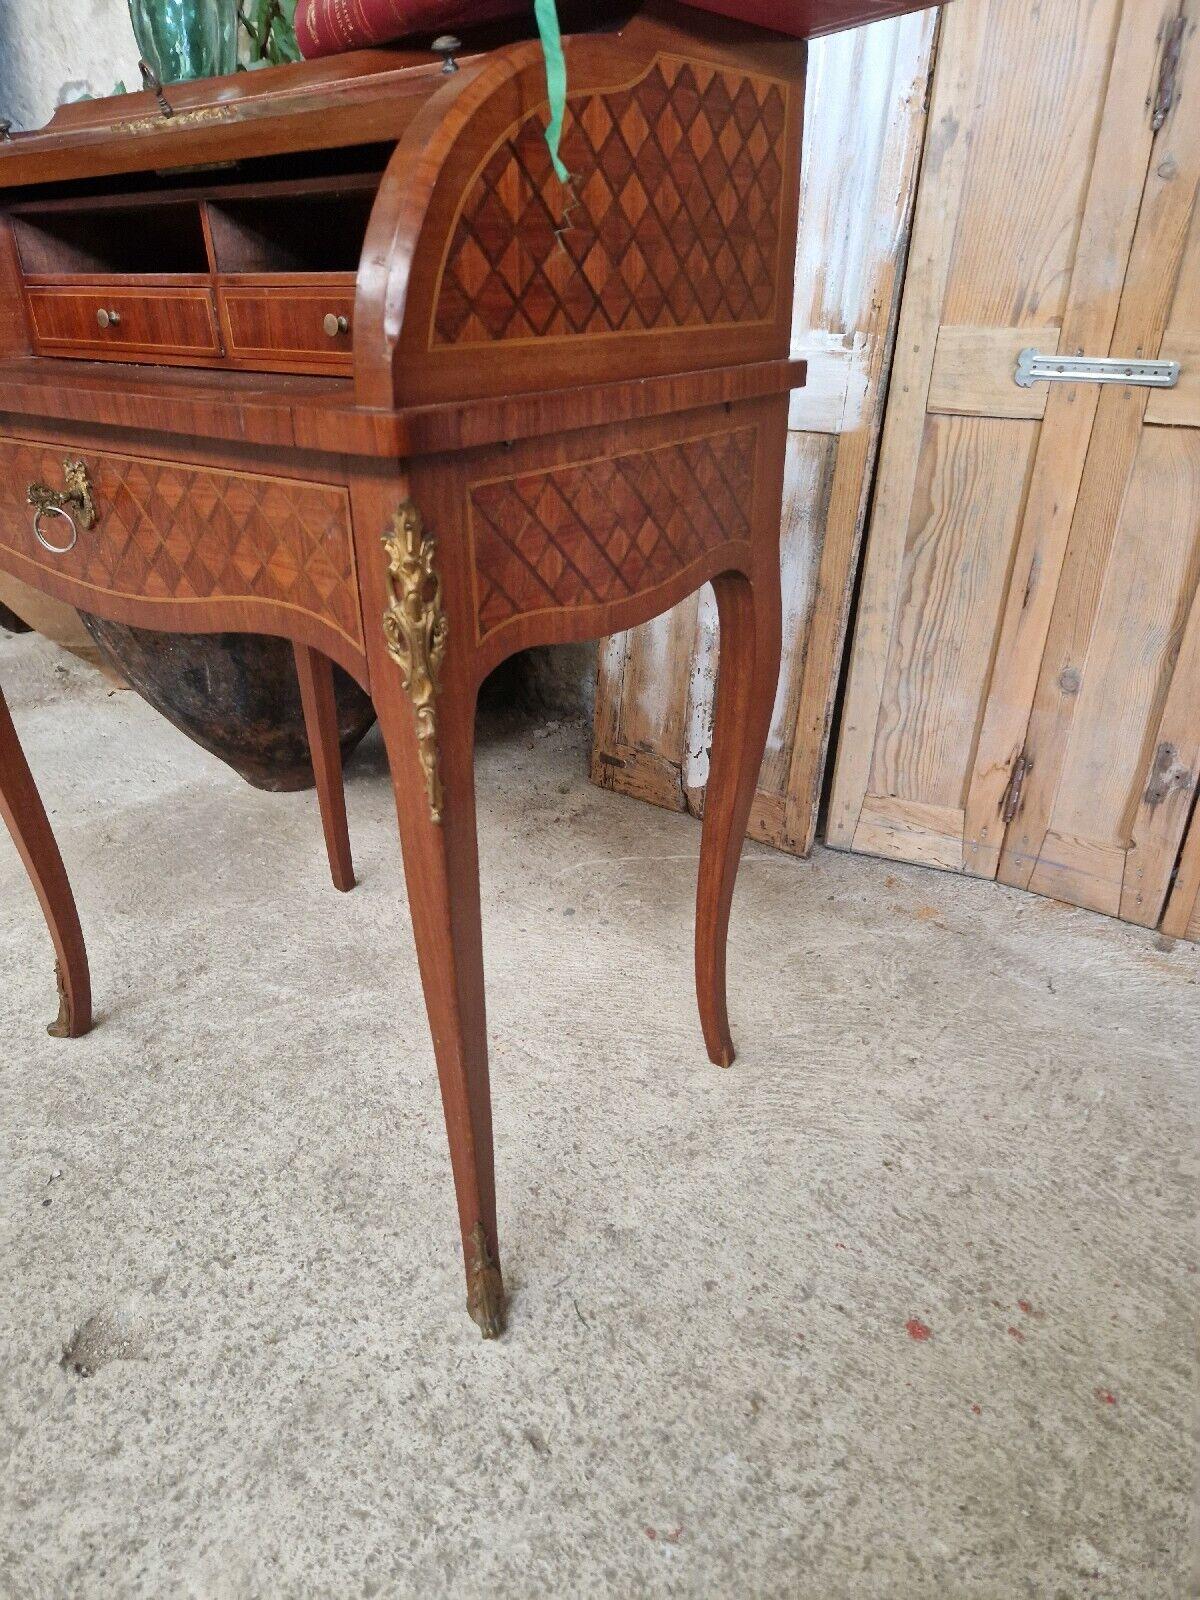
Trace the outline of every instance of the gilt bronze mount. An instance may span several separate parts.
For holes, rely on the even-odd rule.
[[[415,716],[419,758],[424,777],[432,822],[439,825],[442,819],[443,789],[438,763],[438,701],[441,669],[446,649],[448,624],[442,601],[441,580],[435,565],[436,539],[425,532],[420,512],[412,501],[406,501],[396,510],[391,531],[382,538],[388,561],[389,602],[382,620],[389,653],[401,671],[403,685],[409,696]]]
[[[95,525],[98,515],[91,482],[86,465],[83,461],[66,460],[63,464],[63,475],[66,486],[65,490],[57,490],[40,481],[32,483],[27,488],[27,502],[39,513],[54,511],[66,512],[86,530]]]
[[[491,1255],[483,1225],[477,1222],[472,1231],[468,1267],[468,1314],[480,1329],[484,1338],[492,1339],[500,1337],[504,1330],[506,1306],[502,1276]]]

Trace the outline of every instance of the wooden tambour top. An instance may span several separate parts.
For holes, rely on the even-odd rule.
[[[398,47],[165,88],[165,105],[148,92],[62,107],[47,128],[0,142],[0,407],[6,413],[366,454],[425,452],[778,391],[803,380],[788,358],[804,76],[804,44],[664,0],[595,0],[563,14],[570,97],[561,150],[573,182],[558,183],[543,136],[547,117],[544,62],[530,23],[469,34],[452,70],[429,51]],[[899,0],[797,0],[796,11],[813,34],[917,8]]]

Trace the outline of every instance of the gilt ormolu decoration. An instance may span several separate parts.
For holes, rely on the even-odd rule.
[[[80,460],[65,460],[63,464],[63,475],[66,486],[65,491],[58,491],[40,480],[28,484],[26,499],[39,513],[49,511],[67,511],[85,529],[91,529],[99,518],[87,465]]]
[[[72,1037],[72,1009],[61,961],[56,961],[55,968],[59,1005],[59,1012],[56,1020],[47,1026],[47,1033],[52,1037],[66,1039]]]
[[[382,538],[388,559],[388,585],[391,598],[383,619],[388,651],[401,670],[403,683],[411,701],[416,722],[419,758],[424,775],[432,822],[442,821],[443,789],[438,767],[438,719],[437,700],[440,690],[440,672],[445,653],[448,625],[442,602],[441,581],[435,566],[436,539],[425,533],[420,513],[412,501],[405,501],[394,514],[392,531]]]
[[[468,1313],[486,1338],[497,1338],[504,1332],[505,1318],[505,1296],[501,1274],[492,1258],[483,1226],[477,1223],[472,1230],[470,1256],[468,1264]]]

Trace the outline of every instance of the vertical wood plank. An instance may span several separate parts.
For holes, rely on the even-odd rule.
[[[782,535],[785,619],[784,664],[768,748],[750,822],[750,834],[794,851],[811,848],[838,666],[878,436],[921,143],[936,13],[928,11],[814,42],[810,50],[793,349],[809,359],[809,385],[793,397]],[[684,638],[663,621],[606,644],[600,653],[592,777],[621,792],[700,812],[706,783],[718,641],[713,597],[704,591],[687,616],[691,649],[674,653],[663,641]]]
[[[1101,391],[1061,574],[1048,622],[1046,644],[1024,745],[1031,765],[1020,812],[1006,834],[999,866],[1000,879],[1017,887],[1029,887],[1049,834],[1078,707],[1077,685],[1095,629],[1125,503],[1142,446],[1148,390],[1110,387]],[[1194,101],[1200,97],[1200,42],[1194,32],[1186,41],[1180,65],[1179,99],[1156,139],[1110,351],[1114,355],[1158,355],[1185,257],[1200,178],[1200,127],[1194,115]],[[1151,569],[1158,556],[1149,540],[1140,555]]]
[[[895,610],[893,642],[880,699],[869,790],[872,795],[894,797],[957,810],[961,837],[965,777],[973,751],[977,717],[990,670],[995,621],[1003,602],[1034,444],[1036,423],[992,418],[929,416],[918,462]]]
[[[1130,845],[1126,853],[1120,914],[1124,919],[1145,926],[1155,925],[1167,899],[1171,874],[1200,783],[1200,584],[1194,585],[1191,607],[1159,724],[1154,731],[1148,779],[1143,786],[1130,833]],[[1194,511],[1200,525],[1200,503]]]
[[[827,435],[791,431],[787,442],[781,547],[783,636],[802,651],[813,606],[817,576],[816,561],[828,512],[838,441]],[[719,656],[719,627],[710,587],[701,591],[689,689],[684,783],[690,809],[699,814],[702,809],[712,733],[712,701]],[[792,731],[795,727],[802,674],[786,670],[781,673],[750,825],[751,835],[761,838],[783,829],[783,802],[789,779]]]
[[[673,810],[688,809],[683,776],[688,726],[688,687],[698,601],[694,595],[663,615],[624,636],[619,644],[606,643],[599,656],[596,715],[590,774],[593,783]]]
[[[858,279],[854,316],[844,318],[842,336],[862,358],[847,386],[847,404],[838,441],[800,675],[781,830],[762,829],[756,836],[807,854],[815,836],[841,662],[848,630],[851,603],[882,430],[884,406],[897,335],[901,280],[908,257],[917,176],[925,135],[926,109],[937,24],[932,16],[905,18],[896,31],[896,51],[889,78],[888,124],[893,131],[883,144],[871,184],[864,182],[854,204],[874,218],[872,244]],[[870,62],[852,62],[850,70],[860,81],[871,81]],[[801,235],[806,241],[818,237],[815,229]]]
[[[959,201],[967,169],[976,90],[990,8],[988,0],[960,0],[944,17],[933,86],[933,119],[928,131],[923,170],[927,178],[918,199],[906,275],[872,517],[872,535],[865,564],[827,826],[827,843],[850,849],[868,787],[876,725],[890,647],[905,541],[924,433],[926,405],[954,241]]]
[[[1121,916],[1143,925],[1152,925],[1170,892],[1173,863],[1200,788],[1200,584],[1195,591],[1161,720],[1153,738],[1150,774],[1133,821],[1123,885]],[[1150,396],[1145,419],[1200,428],[1200,195],[1193,206],[1190,233],[1161,353],[1181,360],[1191,372],[1190,386],[1184,389],[1184,405],[1156,410],[1157,393]],[[1166,906],[1166,921],[1176,920],[1179,934],[1187,933],[1188,915],[1180,909],[1191,885],[1192,902],[1200,879],[1200,826],[1194,821],[1183,845],[1175,890]]]
[[[804,675],[799,665],[813,645],[810,630],[815,608],[820,565],[829,533],[830,507],[840,447],[838,438],[820,433],[793,432],[789,435],[781,546],[784,572],[784,623],[786,635],[793,643],[792,669],[781,677],[758,793],[760,812],[758,835],[770,830],[764,807],[768,798],[779,800],[775,831],[784,833],[783,803],[788,795]]]
[[[1125,911],[1136,910],[1140,880],[1147,924],[1157,922],[1170,871],[1187,818],[1195,780],[1186,753],[1200,741],[1198,656],[1179,653],[1200,578],[1200,432],[1180,429],[1143,429],[1137,458],[1127,489],[1074,689],[1075,708],[1060,759],[1053,807],[1029,887],[1111,915],[1121,914],[1124,882],[1128,882]],[[1161,830],[1159,884],[1153,907],[1145,906],[1147,859],[1136,865],[1127,861],[1132,818],[1140,811],[1148,845]],[[1161,727],[1173,677],[1178,690],[1170,731],[1177,736],[1154,749],[1155,730]]]
[[[1162,923],[1162,932],[1171,937],[1182,937],[1200,941],[1200,809],[1194,813],[1180,859],[1177,875]]]

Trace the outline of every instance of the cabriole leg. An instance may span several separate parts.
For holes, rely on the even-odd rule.
[[[714,580],[719,616],[719,668],[709,776],[706,792],[698,880],[696,942],[696,979],[700,1014],[709,1059],[718,1066],[729,1067],[736,1056],[727,1019],[726,952],[730,910],[744,838],[767,739],[779,677],[781,644],[780,567],[776,559],[762,562],[755,577],[732,571]]]
[[[82,931],[65,868],[3,696],[0,691],[0,814],[13,838],[42,906],[56,953],[60,1014],[48,1031],[55,1037],[79,1037],[91,1030],[92,1020],[90,977]]]
[[[348,830],[337,711],[331,662],[323,653],[299,643],[294,643],[297,672],[327,852],[333,883],[338,890],[347,892],[356,886]]]
[[[474,786],[474,701],[472,696],[441,697],[436,747],[441,821],[433,820],[427,767],[422,767],[412,710],[402,695],[385,693],[376,700],[394,784],[411,916],[440,1083],[456,1190],[468,1288],[468,1311],[485,1338],[497,1338],[505,1328],[505,1296],[499,1265]]]
[[[363,558],[365,611],[382,617],[383,628],[368,635],[372,691],[393,779],[412,923],[448,1133],[466,1274],[468,1311],[486,1339],[499,1337],[505,1326],[505,1294],[499,1266],[474,786],[474,723],[476,696],[461,571],[440,568],[438,541],[411,500],[387,509],[391,524],[384,537],[385,561]],[[368,504],[355,514],[372,521],[379,513]]]

